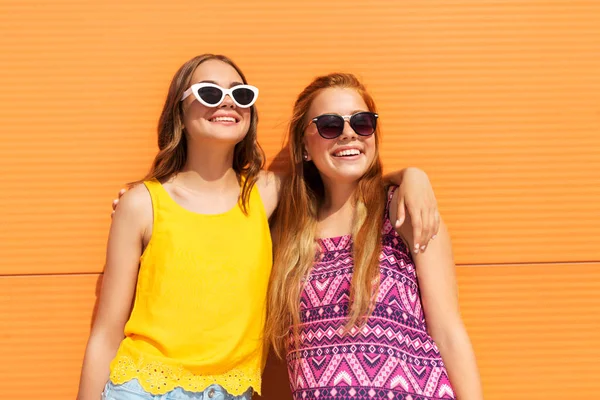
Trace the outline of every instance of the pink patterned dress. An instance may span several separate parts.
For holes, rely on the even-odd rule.
[[[301,298],[301,319],[299,345],[287,354],[287,361],[290,383],[294,399],[350,400],[383,399],[412,400],[455,399],[454,394],[443,362],[437,347],[428,333],[420,296],[414,263],[409,252],[389,221],[388,211],[393,189],[389,193],[386,210],[380,260],[380,286],[374,310],[362,329],[343,335],[349,303],[350,285],[353,270],[352,239],[349,235],[334,238],[320,239],[321,252],[305,283]]]

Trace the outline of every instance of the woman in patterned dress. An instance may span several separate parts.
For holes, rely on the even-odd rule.
[[[382,168],[379,156],[379,132],[374,101],[359,81],[352,74],[332,74],[315,79],[300,95],[295,104],[288,140],[291,162],[289,178],[283,183],[279,205],[273,225],[274,265],[270,284],[267,335],[278,355],[286,357],[293,399],[387,399],[420,400],[445,399],[482,400],[482,390],[474,353],[459,312],[453,257],[448,231],[442,222],[436,239],[429,244],[427,251],[412,255],[405,244],[412,242],[410,229],[393,226],[398,203],[397,187],[386,187],[382,179]]]

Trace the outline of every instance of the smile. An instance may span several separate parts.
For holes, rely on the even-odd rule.
[[[333,156],[338,157],[343,157],[356,156],[361,154],[361,152],[357,149],[347,149],[343,150],[337,151],[333,153]]]
[[[235,118],[231,117],[214,117],[216,118],[212,118],[208,121],[213,122],[221,122],[232,123],[236,123],[238,122]]]

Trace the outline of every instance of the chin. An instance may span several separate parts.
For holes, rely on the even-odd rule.
[[[354,165],[352,166],[345,166],[341,169],[339,166],[334,169],[334,173],[340,176],[340,178],[344,177],[344,179],[360,179],[368,170],[367,166]]]
[[[209,135],[212,139],[217,140],[237,143],[241,141],[245,138],[247,131],[243,132],[239,131],[235,131],[229,130],[231,131],[214,131],[209,133]]]
[[[363,177],[366,171],[361,172],[351,171],[343,171],[345,172],[336,171],[329,176],[334,182],[341,183],[349,184],[356,183]]]

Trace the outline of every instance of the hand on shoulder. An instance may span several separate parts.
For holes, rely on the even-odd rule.
[[[140,216],[145,214],[149,211],[150,215],[152,215],[152,202],[151,197],[146,187],[142,184],[139,184],[126,191],[124,188],[119,193],[119,199],[115,199],[113,202],[113,213],[115,216],[120,215],[138,214]]]

